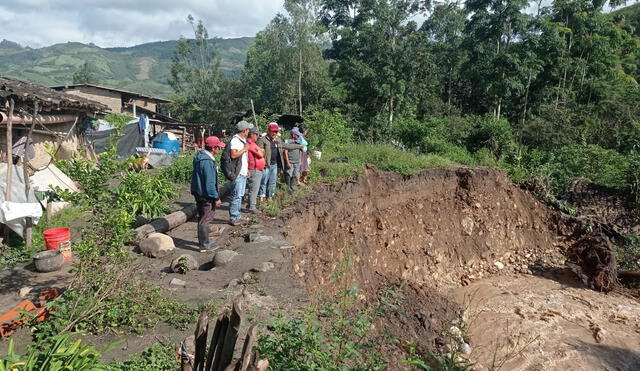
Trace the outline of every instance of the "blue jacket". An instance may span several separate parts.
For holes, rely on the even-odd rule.
[[[193,161],[193,168],[191,184],[191,192],[194,196],[211,200],[219,200],[217,169],[217,167],[215,160],[203,150],[196,152]]]

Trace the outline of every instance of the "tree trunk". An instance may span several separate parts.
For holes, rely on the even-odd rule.
[[[532,73],[530,70],[528,77],[527,85],[526,88],[524,105],[522,117],[521,124],[524,127],[526,116],[528,103],[528,99],[530,87],[530,85],[532,77]]]
[[[30,191],[30,187],[28,169],[27,148],[29,144],[35,125],[37,121],[38,106],[37,101],[34,105],[34,114],[30,129],[27,135],[24,147],[23,166],[23,174],[25,185],[25,195],[28,201]],[[24,234],[25,248],[27,251],[31,249],[32,245],[32,235],[33,219],[27,216],[26,221],[26,226]]]
[[[192,204],[179,211],[169,214],[164,217],[156,219],[147,224],[146,224],[135,229],[135,241],[137,244],[146,238],[149,234],[158,232],[159,233],[164,233],[180,225],[185,223],[196,215],[197,211],[196,205]]]
[[[299,110],[299,114],[301,117],[303,113],[302,94],[302,72],[303,74],[302,67],[302,49],[303,48],[299,47],[299,67],[298,86],[298,90]]]
[[[391,128],[392,124],[393,126],[394,114],[394,100],[392,95],[389,100],[389,127]]]

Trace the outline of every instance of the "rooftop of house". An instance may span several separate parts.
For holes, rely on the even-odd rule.
[[[87,99],[78,97],[43,86],[11,78],[0,75],[0,102],[12,99],[18,104],[31,104],[37,101],[42,111],[61,110],[91,111],[98,112],[105,112],[110,109],[104,104]],[[0,108],[5,105],[0,104]]]
[[[136,98],[144,99],[158,103],[171,103],[171,101],[165,99],[154,97],[149,96],[142,94],[128,91],[120,89],[107,87],[94,84],[86,83],[81,84],[75,84],[59,86],[54,86],[50,88],[57,90],[74,89],[84,87],[90,87],[119,93],[130,96]]]

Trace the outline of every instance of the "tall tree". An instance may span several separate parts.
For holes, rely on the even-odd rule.
[[[73,74],[73,84],[85,84],[83,83],[97,84],[98,80],[93,66],[86,60],[81,67]]]
[[[258,33],[255,44],[248,52],[243,78],[259,110],[266,109],[277,112],[296,112],[302,115],[304,106],[323,106],[326,101],[331,99],[331,83],[328,73],[329,62],[323,59],[320,47],[322,41],[323,29],[317,21],[317,6],[315,0],[286,0],[285,5],[286,14],[278,14],[263,31]]]
[[[180,102],[174,110],[179,118],[192,122],[219,124],[227,121],[229,112],[225,108],[225,101],[221,96],[221,88],[224,83],[224,78],[220,72],[219,67],[220,62],[216,54],[215,41],[210,39],[207,30],[200,19],[197,23],[190,14],[186,20],[191,24],[194,34],[194,40],[181,37],[177,44],[171,67],[171,75],[169,81],[177,96],[175,100]]]
[[[335,76],[347,91],[349,102],[361,108],[356,114],[362,120],[369,120],[375,117],[384,118],[386,125],[377,129],[388,130],[393,123],[396,114],[414,103],[415,91],[410,83],[411,77],[416,67],[415,50],[411,50],[410,36],[417,32],[417,24],[410,19],[421,10],[425,2],[404,0],[324,0],[321,15],[325,24],[329,26],[332,39],[332,47],[328,52],[328,56],[336,61]]]

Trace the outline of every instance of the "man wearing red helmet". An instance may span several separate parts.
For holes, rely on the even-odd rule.
[[[218,187],[217,164],[214,155],[218,154],[221,148],[225,148],[225,143],[221,142],[218,137],[210,136],[204,140],[205,148],[196,153],[193,160],[193,168],[191,186],[191,192],[195,198],[199,217],[197,230],[199,246],[201,252],[207,252],[214,251],[218,248],[209,240],[209,227],[214,218],[215,208],[221,205],[220,197]]]

